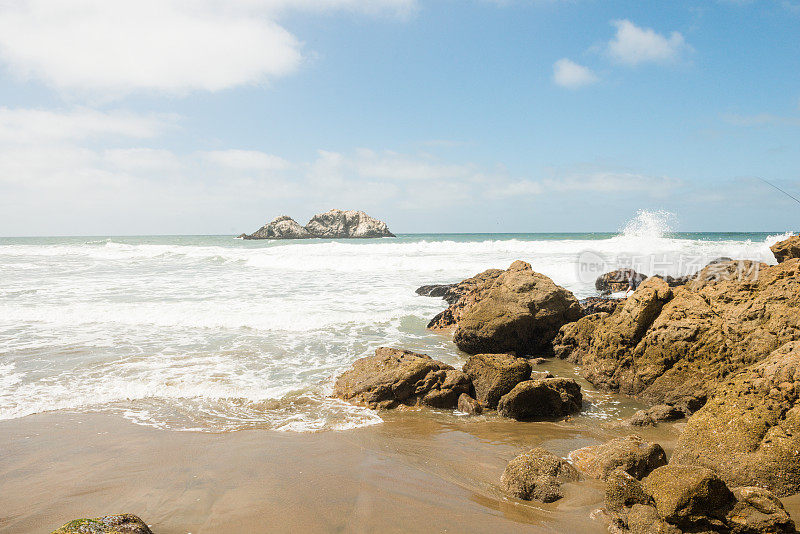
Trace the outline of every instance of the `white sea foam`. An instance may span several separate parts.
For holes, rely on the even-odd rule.
[[[416,296],[413,289],[426,283],[453,282],[492,267],[504,267],[521,258],[583,298],[594,293],[593,280],[582,279],[577,270],[580,253],[588,250],[612,267],[632,259],[655,260],[642,272],[679,275],[698,268],[720,255],[774,262],[769,246],[785,236],[675,236],[667,213],[641,212],[617,236],[600,239],[550,236],[431,236],[359,241],[252,242],[225,238],[160,238],[0,240],[0,420],[51,410],[112,411],[144,425],[183,430],[223,431],[251,428],[303,431],[350,428],[381,422],[376,413],[329,399],[331,379],[357,359],[386,344],[428,353],[451,364],[459,364],[461,358],[447,337],[424,329],[428,319],[446,306],[441,300]],[[608,411],[599,404],[592,416],[603,417]]]

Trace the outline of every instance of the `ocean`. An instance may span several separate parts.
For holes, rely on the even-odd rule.
[[[139,424],[165,429],[222,432],[256,428],[298,432],[345,429],[381,423],[380,414],[329,398],[334,377],[381,345],[408,348],[458,366],[465,360],[447,335],[426,330],[428,320],[447,306],[442,300],[418,296],[413,290],[424,284],[455,282],[489,268],[506,268],[514,260],[523,259],[580,298],[595,295],[594,278],[603,269],[632,265],[643,273],[679,275],[693,272],[718,256],[775,262],[768,246],[784,237],[777,233],[673,233],[661,214],[642,212],[618,233],[552,234],[421,234],[366,240],[246,241],[227,236],[175,236],[0,238],[0,421],[50,411],[115,413]],[[597,397],[589,416],[610,416],[614,404]]]

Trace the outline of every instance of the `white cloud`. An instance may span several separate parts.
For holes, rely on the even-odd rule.
[[[294,72],[303,61],[302,46],[299,40],[276,21],[282,12],[291,9],[326,11],[338,9],[368,13],[387,12],[403,15],[412,12],[416,0],[199,0],[188,2],[181,0],[75,0],[68,2],[54,2],[50,0],[6,0],[0,13],[0,60],[20,77],[42,80],[61,89],[104,93],[108,96],[117,96],[140,90],[153,90],[179,94],[194,90],[215,91],[246,84],[258,84]]]
[[[562,58],[555,62],[553,68],[553,80],[557,85],[568,88],[573,89],[596,83],[600,79],[588,68],[578,64],[566,58]]]
[[[617,30],[615,37],[608,43],[607,52],[611,58],[618,62],[633,66],[649,62],[660,63],[673,62],[679,59],[683,52],[691,49],[685,42],[684,37],[678,32],[672,32],[668,37],[660,34],[649,28],[642,28],[637,26],[629,20],[612,21]]]
[[[217,165],[231,169],[245,171],[277,171],[289,169],[291,167],[291,163],[281,157],[259,151],[230,149],[231,150],[213,151],[205,152],[202,155],[206,160]]]
[[[593,192],[606,193],[621,192],[648,193],[654,196],[660,196],[671,190],[683,185],[683,181],[666,176],[658,176],[629,172],[605,171],[595,171],[593,172],[569,173],[557,178],[546,179],[541,182],[541,186],[544,190],[567,192]]]

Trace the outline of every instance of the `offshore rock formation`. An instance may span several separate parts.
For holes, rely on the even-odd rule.
[[[362,211],[347,211],[332,209],[327,212],[315,215],[304,228],[290,217],[284,215],[277,218],[250,235],[242,234],[242,239],[297,239],[320,238],[363,238],[396,237],[389,230],[385,222],[372,218]]]
[[[777,261],[780,263],[789,259],[796,258],[800,258],[800,235],[795,235],[785,240],[781,241],[770,247]]]
[[[479,276],[484,278],[453,305],[448,317],[455,321],[454,341],[459,349],[471,354],[509,352],[525,355],[541,352],[551,352],[551,342],[562,325],[582,317],[581,307],[571,292],[558,286],[549,278],[532,270],[530,264],[516,260],[507,270],[497,274],[487,271]]]
[[[144,522],[138,517],[132,514],[121,514],[89,519],[79,519],[71,521],[50,534],[152,534],[152,532]]]
[[[383,347],[377,349],[374,356],[361,358],[354,363],[352,368],[341,375],[336,381],[333,396],[372,408],[390,409],[403,405],[413,406],[423,405],[435,408],[455,408],[461,394],[470,394],[471,384],[469,378],[463,372],[441,362],[432,359],[426,355],[399,349]]]
[[[518,456],[509,462],[501,477],[501,486],[506,493],[514,497],[524,500],[535,500],[547,503],[555,501],[563,497],[560,483],[579,481],[579,474],[567,461],[541,448],[536,448]]]

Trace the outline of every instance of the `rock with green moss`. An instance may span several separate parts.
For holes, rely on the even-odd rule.
[[[492,409],[496,408],[501,397],[511,391],[518,383],[527,380],[531,377],[531,366],[526,359],[507,354],[479,354],[470,356],[462,369],[472,381],[475,391],[475,398],[483,405]]]
[[[534,272],[528,262],[516,261],[487,287],[480,288],[481,296],[463,309],[454,334],[454,340],[459,349],[470,354],[512,352],[521,355],[552,352],[552,342],[561,326],[580,318],[583,314],[580,304],[571,292],[557,285],[547,276]]]
[[[58,529],[52,532],[52,534],[152,534],[152,532],[146,524],[138,517],[132,514],[120,514],[88,519],[79,519],[71,521]]]
[[[544,420],[560,418],[580,411],[582,406],[582,395],[580,386],[574,379],[560,378],[539,378],[518,383],[509,393],[500,398],[497,408],[498,412],[501,416],[521,420]]]
[[[574,482],[580,478],[578,472],[565,460],[542,448],[536,448],[514,458],[508,464],[501,477],[501,486],[506,493],[514,497],[525,500],[536,500],[547,503],[556,501],[564,496],[560,485],[565,482]]]
[[[767,359],[751,366],[728,379],[706,405],[690,418],[678,441],[671,462],[704,466],[716,470],[727,483],[738,486],[761,486],[769,489],[781,497],[800,492],[800,340],[785,344],[771,353]]]

